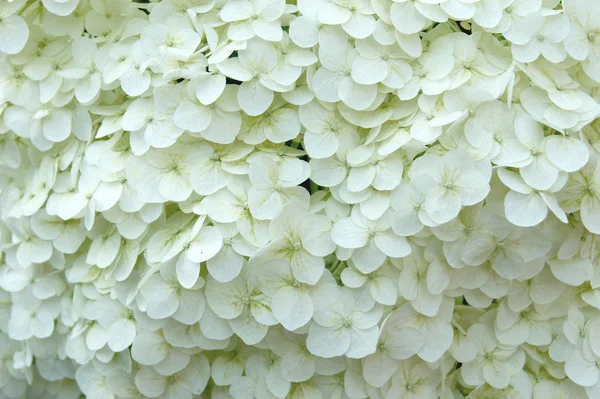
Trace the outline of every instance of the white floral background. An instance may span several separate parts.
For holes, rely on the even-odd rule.
[[[252,0],[0,0],[0,399],[201,399],[355,399],[600,398],[600,162],[600,4],[593,0]]]

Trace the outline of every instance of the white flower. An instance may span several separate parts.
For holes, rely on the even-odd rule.
[[[353,250],[351,255],[355,265],[362,273],[369,273],[375,270],[383,264],[387,256],[395,258],[401,258],[411,254],[411,248],[405,238],[394,234],[390,227],[391,221],[389,216],[385,215],[374,221],[372,221],[365,217],[359,212],[359,208],[353,207],[351,216],[340,220],[335,224],[332,230],[331,236],[334,242],[341,247]]]
[[[420,111],[412,121],[413,123],[410,129],[411,137],[423,143],[430,143],[437,139],[442,133],[443,127],[456,121],[461,115],[459,111],[449,112],[443,105],[442,96],[431,96],[423,94],[419,96],[418,103]]]
[[[123,306],[117,301],[104,297],[98,301],[93,305],[94,317],[97,317],[97,324],[93,324],[88,331],[86,338],[86,343],[91,350],[98,350],[107,344],[110,349],[115,352],[121,352],[130,346],[133,342],[137,334],[137,326],[135,320],[135,315],[139,313],[133,311]]]
[[[92,242],[86,256],[86,263],[96,266],[102,269],[107,268],[117,257],[122,243],[122,239],[118,231],[114,225],[105,222],[101,220],[96,224],[96,228],[91,233]]]
[[[362,310],[351,291],[331,284],[325,284],[314,293],[315,311],[313,318],[315,322],[309,327],[307,342],[307,348],[312,354],[322,357],[329,358],[345,354],[351,358],[361,358],[375,352],[379,330],[377,325],[382,315],[382,309],[376,306],[369,310]]]
[[[482,44],[483,39],[479,34],[470,35],[466,35],[462,33],[449,34],[436,39],[432,42],[430,50],[439,54],[443,54],[448,52],[447,48],[454,47],[452,55],[454,58],[454,68],[451,75],[452,82],[449,89],[453,89],[463,85],[471,88],[488,92],[494,96],[498,95],[493,88],[496,84],[497,77],[506,70],[494,60],[488,59],[487,54],[483,49],[478,49]]]
[[[401,362],[398,369],[392,377],[391,382],[391,386],[385,398],[398,398],[407,399],[413,397],[432,399],[437,397],[436,391],[440,378],[439,372],[431,368],[427,365],[413,360],[406,360]]]
[[[356,110],[364,110],[373,104],[377,95],[377,86],[374,84],[365,85],[357,83],[347,71],[351,71],[353,64],[358,56],[357,51],[351,47],[346,38],[345,32],[338,32],[324,37],[320,42],[319,55],[319,59],[322,65],[315,73],[312,79],[311,87],[315,95],[319,100],[329,102],[336,102],[340,100],[349,107]]]
[[[245,365],[246,369],[246,375],[233,382],[229,388],[229,394],[236,399],[245,398],[249,395],[260,395],[260,393],[267,392],[272,395],[275,394],[275,397],[285,397],[290,390],[291,384],[285,380],[280,372],[279,359],[272,354],[265,352],[251,355],[247,360]]]
[[[538,121],[559,130],[576,130],[580,129],[592,121],[600,111],[599,105],[586,94],[578,89],[578,84],[564,71],[545,61],[538,60],[534,63],[527,64],[525,68],[520,68],[540,87],[530,87],[521,94],[521,102],[525,109]]]
[[[362,39],[372,34],[375,27],[375,19],[372,15],[374,11],[369,1],[361,0],[337,0],[335,1],[327,1],[323,2],[319,11],[318,16],[319,22],[330,25],[341,25],[345,32],[351,36],[358,39]]]
[[[498,175],[504,184],[508,186],[511,190],[506,196],[504,202],[506,219],[513,224],[523,227],[529,227],[534,226],[542,222],[546,218],[548,207],[558,219],[564,223],[567,223],[567,216],[560,207],[554,194],[562,188],[566,182],[566,175],[559,179],[546,191],[541,191],[535,190],[526,184],[524,180],[517,174],[504,169],[498,169]]]
[[[94,398],[109,397],[114,397],[115,394],[126,392],[132,388],[133,382],[129,375],[121,372],[117,369],[103,369],[100,362],[97,369],[94,363],[90,362],[78,369],[74,376],[78,384],[82,391],[86,396]]]
[[[443,251],[446,261],[453,267],[459,269],[466,265],[462,259],[465,247],[469,246],[469,242],[482,234],[490,234],[489,227],[497,217],[486,208],[482,208],[483,204],[481,203],[472,206],[463,208],[456,219],[452,221],[432,228],[432,232],[443,242]]]
[[[301,203],[307,203],[308,193],[304,188],[298,186],[298,184],[306,180],[310,173],[310,167],[306,162],[293,158],[285,157],[290,161],[277,161],[267,156],[260,156],[251,160],[248,175],[252,184],[248,194],[248,203],[251,214],[257,219],[261,220],[268,219],[272,219],[278,210],[285,204],[293,200],[297,200]]]
[[[282,85],[290,85],[297,81],[300,77],[303,71],[303,67],[307,67],[316,63],[318,59],[316,55],[309,50],[298,48],[290,39],[289,35],[284,32],[282,39],[273,45],[278,53],[278,64],[270,71],[269,75],[273,80]]]
[[[442,293],[448,283],[448,277],[439,263],[435,262],[429,264],[424,257],[419,251],[413,251],[410,256],[403,259],[395,264],[401,269],[399,277],[399,293],[404,299],[408,300],[413,308],[418,312],[426,316],[433,317],[437,314],[441,305],[443,297]]]
[[[474,116],[469,119],[465,124],[465,136],[468,142],[475,147],[485,146],[487,140],[493,139],[492,148],[493,157],[491,160],[495,165],[504,166],[526,166],[530,159],[530,151],[519,140],[515,134],[514,123],[515,117],[513,113],[504,103],[497,101],[483,103],[477,110]]]
[[[155,58],[176,59],[182,61],[186,61],[192,54],[200,42],[200,36],[191,27],[186,17],[178,15],[172,15],[165,20],[164,23],[153,23],[143,29],[141,36],[141,43],[143,51],[149,56]]]
[[[397,282],[398,274],[394,267],[382,267],[368,274],[364,274],[354,267],[349,260],[350,265],[343,270],[340,277],[345,286],[352,288],[360,288],[377,303],[390,306],[396,303],[398,296]],[[362,300],[368,300],[363,295]]]
[[[594,241],[593,235],[584,229],[583,225],[578,225],[572,229],[568,237],[561,245],[556,256],[560,260],[566,260],[578,255],[583,258],[587,258],[590,256],[591,246]]]
[[[360,147],[355,149],[348,154],[347,164],[351,167],[345,185],[348,190],[353,193],[359,193],[372,187],[377,190],[386,191],[393,190],[401,181],[403,176],[405,159],[403,159],[402,154],[391,154],[386,156],[380,155],[377,151],[370,155],[368,151],[361,153],[363,149]]]
[[[261,291],[271,297],[271,308],[274,316],[281,325],[287,330],[292,331],[296,330],[305,325],[310,321],[313,315],[313,303],[310,295],[314,289],[311,285],[301,282],[294,277],[289,262],[285,260],[277,260],[262,260],[252,261],[252,266],[258,278],[258,284]]]
[[[178,321],[190,325],[199,321],[203,314],[205,303],[204,296],[199,289],[204,285],[204,280],[198,277],[199,270],[196,270],[195,275],[188,275],[181,271],[180,265],[182,261],[181,258],[177,263],[173,261],[165,263],[160,266],[159,272],[152,275],[146,280],[140,290],[141,294],[145,300],[145,306],[148,316],[155,319],[164,319],[171,316]]]
[[[202,355],[197,355],[190,360],[185,369],[171,375],[163,375],[157,372],[154,368],[146,366],[141,367],[135,376],[135,384],[141,393],[149,397],[159,397],[163,395],[166,397],[173,396],[180,398],[192,398],[194,394],[204,391],[210,376],[210,365],[207,359]]]
[[[422,54],[417,61],[412,63],[413,72],[412,77],[403,87],[398,90],[398,96],[403,100],[408,100],[414,98],[418,95],[420,90],[427,95],[438,95],[449,89],[452,82],[450,78],[450,74],[454,67],[455,59],[449,54],[429,52]]]
[[[527,263],[532,262],[541,263],[551,246],[544,238],[543,233],[538,229],[513,228],[503,220],[496,220],[496,222],[490,221],[490,230],[488,234],[481,234],[469,242],[463,251],[462,260],[468,265],[475,265],[489,259],[495,271],[503,278],[514,279],[527,271]]]
[[[0,398],[189,399],[203,397],[245,399],[406,398],[600,398],[600,277],[598,236],[600,232],[600,95],[600,25],[594,0],[89,0],[3,0],[0,9]]]
[[[302,283],[313,285],[320,279],[324,269],[323,257],[332,253],[335,249],[335,243],[330,239],[331,222],[328,217],[320,215],[314,215],[302,210],[303,205],[295,201],[291,201],[282,207],[271,221],[270,228],[271,242],[252,255],[252,260],[288,259],[295,278]]]
[[[255,35],[264,40],[278,42],[282,37],[282,32],[280,24],[278,20],[282,15],[284,10],[285,2],[278,0],[271,1],[263,0],[235,0],[226,3],[219,13],[220,18],[225,22],[230,23],[228,27],[227,34],[231,40],[248,40],[254,37]]]
[[[315,100],[307,104],[300,106],[299,111],[300,122],[307,129],[305,133],[303,142],[305,150],[312,159],[320,159],[330,157],[336,153],[340,145],[339,136],[349,134],[355,130],[353,126],[347,123],[336,110],[326,109]]]
[[[548,60],[554,63],[558,63],[566,59],[567,51],[563,42],[569,34],[570,28],[569,20],[565,14],[552,15],[545,17],[536,13],[533,18],[527,22],[532,25],[527,28],[533,32],[530,40],[525,44],[514,44],[511,48],[516,60],[522,62],[534,62],[541,54]]]
[[[225,89],[225,76],[218,74],[207,74],[191,80],[186,87],[187,96],[178,104],[173,117],[174,123],[179,127],[194,133],[198,133],[207,140],[221,144],[229,144],[234,141],[241,126],[241,117],[227,101],[227,97],[222,95]],[[210,106],[217,101],[217,106]]]
[[[593,8],[593,3],[589,0],[579,1],[565,0],[564,8],[571,22],[571,28],[568,36],[565,41],[565,46],[570,56],[578,60],[583,61],[582,65],[585,71],[590,77],[596,81],[600,79],[599,69],[598,48],[599,43],[597,39],[599,24],[594,18],[588,18],[587,13]]]
[[[409,64],[404,60],[409,58],[404,53],[399,47],[391,46],[382,46],[373,39],[356,40],[356,48],[359,55],[354,61],[352,65],[352,77],[357,83],[364,84],[371,84],[380,82],[392,88],[401,88],[407,81],[411,79],[413,72]]]
[[[393,3],[390,12],[391,20],[397,30],[405,34],[411,34],[419,32],[431,24],[432,19],[438,22],[444,22],[448,19],[446,13],[441,9],[439,3],[426,0],[419,0],[415,1],[398,1]]]
[[[267,244],[269,240],[269,220],[256,220],[250,212],[248,200],[248,191],[253,187],[247,178],[237,177],[233,177],[228,183],[226,187],[212,194],[206,196],[202,201],[200,205],[212,220],[221,223],[233,223],[235,222],[241,236],[251,244],[257,247],[261,247]]]
[[[141,41],[137,41],[133,43],[114,43],[108,51],[107,58],[99,61],[102,67],[103,77],[104,83],[110,84],[118,79],[123,89],[128,95],[135,96],[142,94],[149,88],[151,81],[151,74],[142,65],[148,62],[149,57],[142,49]]]
[[[270,329],[266,339],[270,349],[277,355],[281,357],[280,368],[282,373],[287,380],[291,382],[300,382],[308,380],[314,375],[319,362],[324,363],[324,359],[314,356],[307,350],[306,345],[305,337],[301,335],[289,332],[280,328],[275,327]]]
[[[60,314],[60,303],[56,297],[46,300],[40,300],[34,297],[31,288],[27,288],[17,293],[13,293],[12,297],[13,305],[8,326],[8,334],[11,339],[18,340],[26,340],[33,337],[40,338],[47,338],[53,333],[55,325],[54,319]]]
[[[278,98],[276,98],[273,105],[264,114],[254,117],[244,117],[242,128],[238,138],[248,144],[252,145],[261,144],[268,140],[274,143],[283,143],[296,137],[301,130],[301,126],[296,108],[285,106],[285,102]]]
[[[511,378],[521,370],[525,361],[525,354],[522,350],[509,347],[504,347],[498,343],[494,335],[494,331],[488,325],[476,323],[468,329],[467,336],[477,349],[477,355],[474,360],[465,363],[461,369],[463,378],[468,385],[477,386],[486,383],[497,389],[502,389],[508,386],[511,382]]]
[[[213,311],[220,317],[227,320],[232,330],[248,345],[255,344],[265,337],[268,330],[268,326],[277,324],[277,320],[273,316],[271,308],[271,299],[258,290],[258,276],[252,275],[246,268],[242,268],[242,272],[234,279],[226,283],[221,283],[211,278],[208,279],[205,294],[208,302]]]
[[[6,109],[4,116],[6,125],[18,135],[23,138],[31,139],[33,145],[42,151],[46,151],[50,149],[54,143],[58,143],[67,139],[71,133],[72,121],[72,114],[63,108],[56,108],[49,104],[43,104],[38,101],[34,94],[29,102],[26,103],[25,107],[13,106]]]
[[[505,37],[513,43],[522,44],[526,43],[531,37],[535,30],[530,28],[534,26],[531,22],[539,13],[543,1],[505,0],[496,2],[503,6],[502,18],[496,29],[502,32]]]
[[[450,323],[451,317],[449,310],[454,308],[454,302],[448,298],[443,298],[441,305],[437,315],[433,317],[427,317],[417,312],[408,304],[404,304],[392,313],[386,323],[397,323],[399,326],[412,328],[416,330],[423,336],[424,340],[422,347],[417,351],[417,355],[422,359],[428,362],[434,362],[440,359],[452,344],[453,338],[453,329]]]
[[[395,374],[398,367],[402,367],[403,362],[397,362],[400,360],[408,359],[419,351],[423,344],[424,339],[417,330],[409,327],[404,327],[399,323],[397,319],[391,321],[388,319],[384,323],[379,340],[376,353],[370,355],[363,359],[363,376],[368,383],[377,387],[384,385]]]
[[[221,235],[222,239],[222,247],[218,253],[206,261],[207,268],[212,277],[221,282],[226,282],[231,280],[239,274],[244,264],[244,255],[248,256],[252,254],[256,251],[256,247],[251,244],[241,236],[235,223],[220,224],[213,222],[214,225],[219,232],[213,236]]]
[[[510,289],[510,293],[508,297],[508,305],[511,310],[516,311],[522,311],[532,303],[541,304],[549,304],[553,302],[563,293],[565,289],[560,280],[556,278],[550,268],[545,267],[542,271],[535,275],[532,279],[525,282],[513,282]]]
[[[27,180],[25,188],[20,199],[10,210],[9,216],[16,217],[31,216],[41,209],[43,205],[48,198],[51,189],[54,183],[56,183],[55,176],[52,170],[42,170],[40,169],[33,173],[33,175]]]
[[[212,149],[204,143],[199,143],[191,146],[177,145],[161,151],[150,150],[140,157],[130,157],[126,163],[126,169],[127,179],[135,190],[135,194],[138,199],[145,202],[185,201],[192,193],[192,182],[200,161],[209,161],[213,153]],[[187,151],[181,151],[184,147]]]
[[[72,43],[73,63],[70,68],[68,67],[58,73],[64,78],[77,78],[77,83],[74,90],[78,101],[85,104],[90,102],[97,96],[100,91],[102,79],[100,71],[97,70],[96,63],[97,46],[91,39],[82,38]]]
[[[570,179],[561,196],[561,204],[567,208],[566,211],[574,211],[579,208],[583,225],[591,232],[597,234],[600,230],[600,220],[597,213],[600,206],[600,192],[599,188],[600,176],[600,169],[597,160],[593,160],[580,171],[570,175]]]
[[[391,203],[394,213],[392,224],[392,228],[395,233],[402,236],[409,236],[417,233],[421,231],[426,223],[429,227],[438,225],[430,219],[424,206],[428,192],[434,181],[426,176],[421,176],[417,179],[410,180],[408,183],[402,183],[392,191],[391,198]]]
[[[24,218],[20,218],[12,221],[8,226],[14,236],[13,241],[17,248],[15,253],[17,264],[21,267],[25,268],[33,263],[43,263],[49,260],[52,255],[53,251],[52,243],[48,240],[43,239],[35,234],[31,226],[30,220]]]
[[[149,147],[161,148],[165,148],[174,144],[179,136],[183,133],[183,129],[178,127],[174,122],[172,115],[175,113],[177,105],[181,98],[181,87],[173,86],[163,86],[156,89],[154,100],[146,98],[139,98],[133,101],[128,107],[121,121],[121,129],[131,132],[133,152],[137,155],[141,155],[145,153]]]
[[[358,134],[346,134],[338,137],[340,144],[336,153],[330,157],[321,159],[311,158],[310,162],[311,172],[310,179],[320,185],[326,187],[331,187],[338,186],[342,189],[343,185],[339,186],[347,177],[350,167],[347,162],[348,158],[348,152],[360,143],[360,139]]]
[[[218,69],[226,76],[243,82],[240,86],[237,95],[237,100],[242,110],[249,115],[254,116],[259,115],[266,111],[273,101],[274,95],[273,91],[281,92],[286,91],[286,87],[278,84],[269,77],[269,73],[277,66],[277,53],[271,43],[255,38],[248,41],[246,49],[239,51],[238,57],[232,58],[217,64]]]
[[[496,337],[501,344],[511,346],[521,345],[525,342],[530,342],[535,345],[545,345],[551,343],[551,328],[545,316],[537,312],[532,308],[527,308],[520,311],[514,312],[510,310],[507,304],[503,302],[498,308],[498,312],[496,317],[495,330]]]
[[[201,195],[209,195],[216,192],[227,185],[229,180],[236,175],[247,173],[248,167],[244,159],[251,153],[252,147],[239,142],[235,142],[228,145],[212,145],[208,148],[211,150],[208,157],[201,157],[196,159],[196,163],[194,167],[195,174],[192,180],[192,184],[194,191]]]
[[[474,205],[485,198],[490,190],[487,177],[480,170],[475,168],[471,155],[462,150],[452,150],[442,157],[431,155],[425,155],[414,161],[410,171],[411,179],[418,179],[422,174],[434,179],[435,184],[430,187],[426,197],[425,206],[428,215],[436,224],[445,223],[457,216],[462,206]]]

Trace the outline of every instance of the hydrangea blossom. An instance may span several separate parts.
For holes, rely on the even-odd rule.
[[[278,398],[313,399],[600,398],[600,16],[596,0],[0,0],[0,399]]]

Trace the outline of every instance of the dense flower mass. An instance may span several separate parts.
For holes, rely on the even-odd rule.
[[[600,398],[600,169],[600,7],[594,0],[0,0],[0,399],[255,399],[458,399],[509,398],[517,399]]]

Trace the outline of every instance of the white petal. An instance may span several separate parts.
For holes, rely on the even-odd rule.
[[[43,119],[43,135],[49,140],[53,142],[60,142],[66,139],[71,134],[71,124],[72,120],[71,117],[67,111],[60,109],[55,109],[50,111],[49,115]]]
[[[309,295],[301,290],[289,286],[279,289],[272,299],[272,310],[275,317],[287,330],[292,331],[301,327],[308,323],[312,317],[313,311],[313,306],[312,301]]]
[[[592,196],[585,196],[581,203],[581,216],[583,223],[587,229],[591,232],[595,234],[600,234],[600,199]]]
[[[29,37],[29,31],[28,26],[24,19],[17,15],[9,15],[0,22],[0,52],[8,54],[17,54],[22,50]]]
[[[456,191],[441,187],[434,189],[428,193],[425,204],[427,213],[433,221],[440,224],[448,222],[458,215],[461,208],[461,200]]]
[[[377,95],[377,86],[373,84],[369,85],[363,85],[355,83],[348,75],[341,80],[337,91],[340,99],[349,107],[355,110],[364,110],[373,104]]]
[[[547,260],[552,272],[557,279],[566,284],[573,286],[578,286],[591,279],[593,272],[593,267],[589,259],[573,258],[575,259],[563,260]]]
[[[507,220],[518,226],[525,227],[535,226],[543,221],[547,214],[548,208],[542,198],[537,193],[527,194],[521,194],[511,190],[506,196],[504,203]]]
[[[307,349],[313,354],[325,358],[330,358],[343,355],[348,350],[351,341],[350,332],[344,328],[339,329],[325,328],[313,323],[309,329],[307,341]]]
[[[318,37],[319,31],[318,22],[304,15],[300,15],[291,22],[289,32],[290,39],[298,46],[304,48],[310,48],[314,46],[318,43]]]
[[[196,95],[198,99],[201,103],[205,105],[209,105],[213,103],[220,97],[224,90],[226,85],[226,79],[224,75],[218,74],[213,74],[209,75],[199,76],[200,82],[196,91]]]
[[[187,289],[191,288],[197,281],[199,277],[200,271],[200,263],[191,261],[185,253],[180,255],[176,264],[176,272],[178,280],[183,287]]]
[[[206,129],[210,125],[213,115],[209,107],[201,104],[197,104],[187,100],[183,100],[177,108],[173,117],[174,123],[180,128],[188,130],[192,132],[200,132]]]
[[[546,153],[550,161],[558,168],[566,172],[574,172],[580,169],[587,164],[589,157],[589,152],[585,144],[576,138],[566,137],[559,135],[548,136],[545,140]]]
[[[370,384],[376,387],[381,387],[389,380],[396,371],[398,366],[398,362],[390,357],[386,353],[378,352],[367,357],[363,361],[363,366],[362,371],[364,379]]]
[[[197,237],[192,241],[188,250],[188,257],[191,261],[200,263],[212,258],[221,250],[223,243],[223,238],[219,232],[215,227],[205,226],[201,230]]]
[[[337,222],[334,226],[331,233],[332,240],[337,244],[345,248],[359,248],[366,245],[369,237],[367,230],[356,225],[351,218],[346,218]]]
[[[350,346],[345,355],[350,358],[359,359],[368,356],[376,351],[377,340],[379,335],[379,328],[376,326],[364,330],[355,328],[351,329],[351,337]]]
[[[374,239],[375,243],[380,250],[388,256],[394,258],[401,258],[407,256],[411,253],[411,248],[405,238],[400,236],[395,235],[390,229],[384,233],[377,234]]]
[[[411,34],[419,32],[426,26],[429,21],[414,7],[414,3],[410,2],[393,2],[390,12],[391,20],[395,28],[403,34]]]
[[[312,285],[316,284],[323,274],[324,266],[324,261],[322,257],[312,255],[306,251],[302,250],[294,253],[290,261],[294,276],[298,281]]]
[[[565,373],[575,383],[582,386],[592,386],[596,384],[600,378],[600,372],[596,363],[596,362],[586,360],[582,355],[580,351],[576,351],[573,355],[565,364]]]
[[[121,352],[130,346],[133,342],[137,333],[135,321],[128,319],[119,319],[111,325],[108,331],[108,345],[113,352]]]
[[[242,83],[238,91],[237,97],[239,104],[243,111],[252,116],[256,116],[265,112],[272,103],[274,96],[273,92],[262,85],[257,78],[250,81]]]

